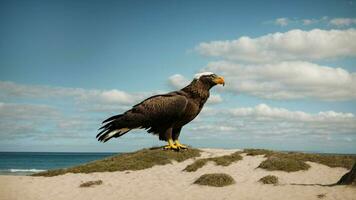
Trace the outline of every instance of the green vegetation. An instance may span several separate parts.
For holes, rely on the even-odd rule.
[[[264,155],[268,158],[263,166],[267,165],[268,166],[275,166],[270,163],[276,163],[279,165],[285,165],[290,166],[292,171],[296,169],[303,170],[309,168],[305,162],[307,161],[314,162],[325,165],[331,167],[343,167],[348,169],[352,169],[351,168],[356,159],[356,156],[352,155],[339,155],[317,154],[306,153],[290,152],[279,152],[267,150],[259,149],[246,149],[242,152],[250,156],[260,155]],[[290,169],[287,167],[287,171]],[[270,169],[273,170],[278,170],[276,169]],[[285,164],[282,163],[285,162]],[[282,170],[284,169],[279,169]]]
[[[277,177],[273,175],[268,175],[266,176],[261,178],[259,181],[260,182],[264,184],[274,184],[274,185],[278,184],[279,180],[278,182],[278,177]]]
[[[104,182],[102,180],[98,180],[96,181],[91,181],[85,182],[81,184],[80,183],[80,187],[90,187],[96,185],[100,185]]]
[[[222,173],[214,173],[212,174],[205,174],[199,177],[194,183],[195,184],[211,186],[218,187],[222,187],[234,184],[235,182],[233,178],[230,175]]]
[[[81,165],[68,168],[51,170],[34,174],[31,176],[52,176],[61,175],[67,173],[82,173],[105,172],[122,171],[131,170],[131,171],[147,169],[157,165],[163,165],[172,163],[173,160],[179,162],[192,158],[200,157],[200,150],[191,148],[183,151],[166,151],[159,147],[155,148],[145,149],[130,153],[121,154]],[[234,162],[242,159],[241,153],[245,153],[250,156],[260,155],[264,155],[267,159],[261,163],[259,167],[268,170],[280,170],[289,172],[301,170],[307,170],[310,166],[304,162],[309,161],[326,165],[330,167],[343,167],[351,170],[351,168],[356,159],[356,156],[348,155],[306,154],[308,153],[285,152],[278,152],[260,149],[247,149],[242,152],[240,151],[228,155],[211,158],[198,159],[194,162],[186,167],[183,171],[192,172],[196,171],[210,161],[214,162],[216,165],[227,166]]]
[[[260,149],[244,149],[243,153],[245,153],[249,156],[265,155],[265,157],[267,157],[273,154],[273,153],[277,153],[275,152],[270,150]]]
[[[34,174],[31,176],[47,176],[47,177],[65,174],[66,173],[81,173],[104,172],[122,171],[129,170],[141,170],[145,169],[150,168],[156,165],[163,165],[172,163],[172,160],[179,162],[192,158],[200,156],[200,150],[191,148],[186,150],[177,152],[175,151],[162,150],[162,148],[158,147],[157,148],[145,149],[141,150],[131,153],[127,153],[121,154],[100,160],[77,166],[71,168],[50,170]]]
[[[227,166],[234,162],[235,162],[242,159],[242,156],[239,154],[242,152],[238,151],[229,155],[222,156],[210,158],[205,158],[196,160],[195,162],[187,166],[183,171],[192,172],[197,171],[198,169],[203,167],[207,162],[211,161],[215,162],[216,165]]]
[[[343,167],[347,169],[351,169],[353,165],[356,160],[356,156],[344,155],[336,155],[316,154],[311,154],[297,153],[293,153],[289,155],[288,156],[292,158],[299,159],[306,161],[314,162],[325,165],[331,167]]]
[[[279,170],[289,172],[293,172],[301,170],[306,170],[310,168],[310,165],[309,165],[302,161],[295,159],[280,157],[269,157],[268,159],[262,162],[259,166],[259,168],[265,169],[270,171]]]

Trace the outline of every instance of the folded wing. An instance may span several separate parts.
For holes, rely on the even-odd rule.
[[[177,92],[174,92],[163,95],[159,95],[153,96],[147,99],[136,105],[131,109],[122,114],[113,116],[103,121],[103,126],[98,130],[101,130],[97,136],[98,140],[103,142],[107,141],[113,137],[119,137],[123,135],[133,129],[140,128],[148,129],[148,132],[158,134],[162,131],[164,131],[173,125],[184,114],[186,107],[188,103],[188,99],[183,95]]]

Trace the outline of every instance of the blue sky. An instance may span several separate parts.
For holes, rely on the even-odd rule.
[[[157,138],[142,131],[136,131],[102,145],[95,140],[96,130],[103,119],[126,110],[132,105],[151,95],[177,89],[188,83],[198,71],[211,71],[224,76],[227,82],[225,88],[217,87],[212,90],[212,97],[199,117],[182,130],[181,142],[198,147],[239,148],[253,147],[286,150],[351,153],[356,153],[356,75],[355,71],[356,51],[356,1],[249,1],[45,1],[31,1],[0,1],[0,151],[127,151],[163,144]]]

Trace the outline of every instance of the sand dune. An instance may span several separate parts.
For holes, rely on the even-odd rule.
[[[0,176],[0,200],[54,200],[81,199],[85,200],[96,199],[110,200],[127,199],[163,200],[170,199],[190,199],[194,200],[205,199],[266,199],[270,200],[301,199],[356,199],[356,187],[346,186],[322,186],[337,182],[348,170],[340,167],[334,168],[315,163],[307,162],[312,167],[308,170],[295,172],[267,171],[256,167],[265,159],[263,156],[247,156],[243,154],[243,159],[226,167],[218,166],[211,162],[195,172],[185,172],[181,171],[195,160],[191,159],[182,162],[153,167],[148,169],[136,171],[108,172],[85,174],[67,174],[58,176],[50,177],[12,176]],[[200,176],[207,173],[225,173],[230,175],[235,179],[236,183],[232,185],[224,187],[213,187],[196,185],[192,183]],[[238,150],[208,149],[204,149],[201,157],[205,158],[231,154]],[[257,181],[267,175],[275,175],[280,179],[280,184],[276,185],[265,185]],[[78,187],[81,183],[94,180],[102,180],[103,184],[86,188]]]

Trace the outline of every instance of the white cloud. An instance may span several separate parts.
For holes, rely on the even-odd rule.
[[[273,64],[249,65],[245,65],[222,61],[209,63],[207,67],[202,70],[208,70],[215,71],[224,76],[226,83],[226,90],[236,93],[244,93],[264,98],[273,99],[287,99],[314,98],[324,100],[352,100],[356,99],[356,73],[352,73],[340,68],[334,68],[315,64],[307,62],[296,61],[292,62],[282,62]]]
[[[210,95],[210,96],[207,102],[209,104],[215,104],[220,103],[224,100],[223,99],[220,95],[216,94],[218,95]]]
[[[78,103],[89,103],[94,105],[99,104],[104,106],[111,105],[130,105],[136,103],[141,99],[148,95],[148,93],[130,93],[114,89],[110,90],[85,89],[81,88],[72,88],[58,87],[35,85],[27,85],[4,81],[0,81],[0,99],[19,98],[44,99],[72,98]]]
[[[355,116],[351,113],[340,113],[333,111],[320,112],[316,114],[312,114],[300,111],[290,111],[284,108],[277,108],[271,107],[265,104],[259,104],[258,106],[252,107],[241,108],[231,109],[230,112],[233,116],[238,117],[253,117],[256,119],[282,120],[296,121],[303,122],[326,122],[324,123],[331,122],[355,122]]]
[[[203,115],[187,127],[192,132],[196,131],[195,135],[205,135],[206,137],[215,136],[221,137],[221,134],[224,134],[224,138],[228,138],[234,140],[238,140],[244,138],[251,140],[251,138],[260,138],[265,139],[285,141],[289,139],[293,140],[298,139],[302,141],[308,141],[312,139],[321,140],[330,140],[333,142],[338,138],[344,137],[349,139],[344,141],[353,142],[356,135],[356,119],[355,114],[332,111],[323,111],[316,113],[310,113],[302,111],[293,111],[285,108],[273,107],[266,104],[260,104],[252,107],[248,107],[217,109],[209,108],[209,113],[225,113],[216,118],[212,118],[213,115]]]
[[[288,136],[292,135],[295,137],[307,136],[305,137],[316,136],[320,137],[323,136],[336,136],[344,134],[356,135],[356,119],[353,113],[344,113],[332,111],[322,111],[318,113],[309,113],[301,111],[293,111],[283,108],[272,107],[265,104],[260,104],[252,107],[229,109],[233,121],[242,121],[244,126],[238,126],[242,129],[245,129],[256,135],[265,134],[281,136]]]
[[[80,113],[76,113],[68,115],[65,115],[62,110],[52,106],[40,104],[30,104],[8,103],[0,102],[0,138],[9,140],[27,138],[37,139],[35,141],[42,140],[53,141],[59,139],[69,139],[68,141],[75,138],[94,138],[96,131],[100,124],[99,120],[92,117],[88,117],[87,114]]]
[[[279,26],[296,25],[302,25],[307,26],[315,24],[321,25],[325,25],[339,27],[344,27],[351,26],[356,24],[356,18],[343,18],[345,17],[333,18],[330,19],[326,16],[316,19],[303,19],[293,18],[293,19],[282,17],[284,18],[278,18],[273,21],[269,21],[268,20],[267,24],[271,24],[271,22],[274,22],[272,23]]]
[[[356,18],[335,18],[333,19],[332,19],[328,22],[332,25],[340,27],[345,26],[350,26],[356,24]]]
[[[319,20],[313,19],[303,19],[302,21],[303,25],[307,26],[310,25],[315,24],[319,22]]]
[[[3,120],[9,120],[13,119],[20,120],[31,120],[40,118],[44,119],[55,117],[59,115],[59,113],[57,109],[53,107],[46,105],[26,104],[22,104],[8,103],[0,102],[0,119]]]
[[[231,60],[250,62],[271,62],[291,60],[310,60],[331,59],[343,57],[348,57],[356,56],[356,43],[352,41],[356,41],[356,29],[338,30],[325,30],[315,29],[308,31],[304,31],[299,29],[295,29],[284,33],[274,33],[255,38],[251,38],[246,35],[235,40],[220,41],[204,42],[199,44],[196,49],[201,55],[220,57]]]
[[[7,102],[37,102],[37,104],[25,103],[0,103],[0,137],[3,139],[16,139],[24,137],[36,138],[38,140],[49,140],[53,141],[59,138],[63,139],[70,138],[94,138],[96,134],[96,130],[100,125],[101,121],[110,116],[129,109],[134,104],[142,100],[151,94],[145,92],[137,93],[130,93],[114,89],[112,90],[105,90],[74,88],[57,87],[36,85],[27,85],[10,82],[0,81],[0,101]]]
[[[118,91],[120,90],[112,89],[114,90],[102,91],[98,93],[101,100],[105,103],[105,102],[112,103],[117,103],[127,105],[134,103],[138,97],[123,91]]]
[[[282,26],[287,26],[289,22],[289,19],[287,18],[278,18],[273,22],[277,25]]]
[[[49,86],[29,85],[19,84],[11,82],[5,81],[0,81],[0,97],[4,98],[5,97],[10,97],[37,98],[54,98],[58,97],[77,96],[81,96],[85,94],[85,90],[80,88],[73,88],[53,87]]]
[[[0,102],[0,135],[1,139],[17,138],[26,137],[32,137],[44,133],[38,127],[45,127],[50,124],[52,124],[54,120],[59,120],[59,112],[56,108],[46,105],[26,104],[22,104],[8,103]]]
[[[168,80],[170,85],[175,89],[180,89],[186,86],[190,83],[190,81],[186,79],[183,75],[179,74],[175,74],[171,76],[170,76]]]
[[[299,26],[302,25],[307,26],[315,24],[330,24],[327,16],[323,16],[323,17],[315,19],[314,18],[308,19],[289,18],[284,17],[275,19],[272,24],[280,26],[295,25]],[[267,21],[266,24],[271,24],[271,21]]]
[[[198,131],[207,132],[205,131],[214,132],[224,132],[235,131],[237,127],[229,126],[220,125],[220,126],[215,124],[211,124],[205,123],[207,124],[201,125],[196,124],[196,126],[192,126],[190,129],[190,130],[194,131]]]

